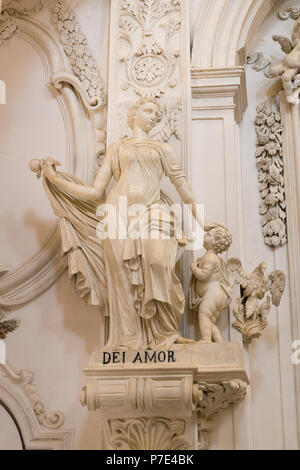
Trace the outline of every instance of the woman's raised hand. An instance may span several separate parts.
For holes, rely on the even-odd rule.
[[[43,168],[44,176],[53,183],[56,178],[57,176],[56,169],[56,165],[60,165],[60,163],[56,161],[51,158],[47,158],[47,159],[43,161]]]

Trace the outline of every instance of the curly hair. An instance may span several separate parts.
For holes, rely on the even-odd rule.
[[[138,110],[142,105],[150,102],[151,103],[155,104],[157,108],[157,112],[156,114],[157,118],[157,122],[159,122],[162,118],[162,109],[158,101],[154,98],[150,98],[146,99],[142,98],[143,99],[138,100],[135,104],[128,109],[127,121],[130,128],[133,129],[134,123],[135,118]]]
[[[212,234],[213,234],[214,242],[214,247],[217,253],[220,254],[226,252],[230,247],[232,243],[232,236],[228,230],[228,229],[222,226],[221,226],[213,228],[208,232]]]

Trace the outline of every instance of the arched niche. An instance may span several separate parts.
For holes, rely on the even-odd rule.
[[[223,0],[216,2],[209,2],[206,0],[196,0],[196,10],[198,15],[194,28],[194,35],[192,39],[193,44],[192,51],[192,66],[196,68],[207,68],[230,67],[244,65],[246,61],[247,48],[253,37],[260,26],[273,7],[277,0]]]
[[[69,65],[62,48],[52,32],[39,22],[28,18],[16,18],[19,38],[32,46],[37,52],[43,65],[45,74],[44,85],[52,91],[52,99],[56,100],[59,107],[64,127],[66,146],[66,152],[65,166],[67,171],[87,180],[91,177],[93,162],[91,156],[93,152],[93,128],[81,96],[70,83],[70,75]],[[49,288],[65,270],[67,261],[61,256],[59,228],[53,222],[53,227],[49,230],[49,234],[42,248],[19,266],[0,277],[0,304],[8,307],[22,304],[31,300]],[[33,177],[32,184],[37,184]],[[17,190],[12,185],[11,191]],[[37,154],[31,157],[39,157]],[[7,199],[11,196],[6,194]],[[82,138],[83,134],[87,138]]]
[[[4,450],[8,450],[8,447],[14,447],[14,450],[69,450],[73,448],[74,431],[61,429],[64,422],[64,417],[62,413],[57,411],[47,413],[46,408],[37,392],[36,386],[34,382],[34,374],[29,371],[14,371],[9,365],[0,365],[0,415],[5,421],[0,423],[9,434],[2,444],[7,446]]]

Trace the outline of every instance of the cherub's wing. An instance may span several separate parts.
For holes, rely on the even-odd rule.
[[[270,292],[272,297],[272,302],[274,306],[278,307],[279,305],[285,288],[286,280],[285,274],[281,271],[280,270],[276,270],[271,273],[268,277],[267,288]]]
[[[233,286],[234,284],[238,284],[245,288],[247,284],[247,275],[243,269],[241,262],[238,258],[231,258],[227,263],[227,273],[228,271],[230,285]]]
[[[180,120],[181,122],[181,106],[178,101],[174,101],[167,104],[165,108],[164,118],[158,123],[150,133],[151,138],[158,141],[164,142],[168,142],[173,134],[180,140],[181,138],[181,134],[180,130],[181,126]]]
[[[292,51],[293,47],[291,41],[286,37],[278,35],[274,35],[273,37],[272,35],[273,40],[279,43],[283,52],[287,54],[288,54]]]

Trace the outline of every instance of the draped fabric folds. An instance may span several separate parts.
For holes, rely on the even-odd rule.
[[[97,226],[99,222],[96,213],[99,203],[82,201],[61,190],[44,178],[44,184],[55,213],[60,219],[63,252],[68,256],[69,275],[78,293],[88,304],[100,306],[103,312],[110,315],[110,332],[106,348],[115,349],[123,348],[136,349],[168,349],[180,336],[178,332],[179,322],[184,310],[184,296],[181,284],[175,273],[175,266],[178,244],[182,242],[174,231],[174,217],[170,210],[171,202],[160,190],[160,182],[163,175],[169,176],[172,182],[185,176],[173,153],[163,144],[140,140],[131,139],[119,141],[111,146],[106,157],[110,163],[115,182],[104,202],[114,208],[118,220],[126,219],[126,237],[112,237],[101,239],[97,237]],[[137,214],[129,212],[133,204],[142,204],[145,210]],[[128,207],[125,214],[120,209],[119,200],[126,195]],[[61,177],[69,181],[85,184],[75,178],[61,173]],[[140,236],[132,236],[138,229]]]
[[[99,306],[102,312],[109,315],[107,297],[107,285],[106,274],[103,255],[103,245],[102,240],[97,237],[96,231],[99,220],[96,215],[96,213],[99,202],[88,202],[80,200],[63,191],[44,178],[44,187],[55,214],[59,218],[62,241],[62,247],[63,253],[68,257],[68,266],[69,276],[77,293],[84,301],[88,305]],[[60,172],[60,177],[68,181],[80,184],[85,184],[77,178]]]

